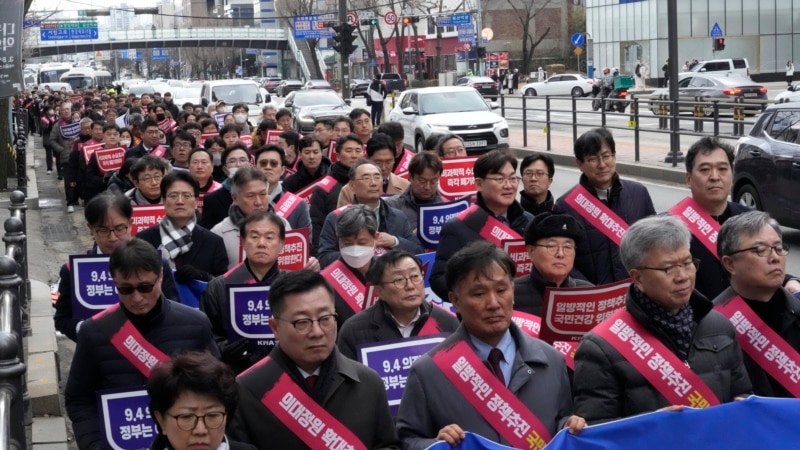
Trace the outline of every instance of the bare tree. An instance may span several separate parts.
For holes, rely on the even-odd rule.
[[[547,27],[543,32],[538,34],[535,26],[536,18],[551,2],[551,0],[506,0],[510,7],[514,10],[515,14],[519,21],[522,29],[522,64],[521,73],[530,73],[530,64],[536,48],[549,33],[551,28]]]
[[[436,17],[444,11],[444,0],[424,0],[419,6],[419,8],[425,11],[429,19],[434,21]],[[442,57],[442,28],[437,26],[436,27],[436,54],[434,60],[434,67],[436,68],[436,72],[440,73],[444,71],[444,61]],[[451,8],[448,8],[456,11],[461,9],[464,6],[465,0],[461,0],[458,4]]]
[[[278,10],[279,14],[287,17],[308,16],[316,13],[314,6],[317,4],[317,0],[294,0],[289,2],[282,2],[278,3]],[[309,67],[316,79],[323,79],[324,77],[321,71],[319,59],[316,50],[319,43],[317,39],[305,39],[305,44],[301,42],[297,42],[298,47],[306,44],[312,60],[313,68]]]

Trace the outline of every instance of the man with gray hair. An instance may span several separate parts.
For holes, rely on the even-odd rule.
[[[625,306],[584,336],[575,356],[574,394],[576,414],[585,418],[589,424],[608,421],[657,410],[681,410],[683,406],[704,407],[732,401],[751,392],[751,387],[733,325],[714,309],[712,303],[694,290],[698,262],[689,251],[691,235],[687,227],[677,217],[660,215],[639,220],[628,229],[620,244],[620,257],[632,280],[627,296]]]
[[[796,358],[800,345],[800,300],[782,286],[785,274],[786,258],[790,247],[782,242],[782,234],[779,224],[766,213],[758,211],[751,211],[730,218],[721,228],[717,242],[718,253],[722,264],[730,278],[730,286],[714,300],[715,308],[737,325],[737,338],[745,354],[744,361],[756,395],[770,397],[800,397],[800,387],[791,378],[794,373],[787,373],[765,354],[772,350],[770,344],[791,358],[795,364],[800,364],[800,358]]]

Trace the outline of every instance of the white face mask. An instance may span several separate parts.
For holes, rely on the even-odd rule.
[[[229,178],[231,178],[232,179],[239,168],[237,167],[231,167],[233,168],[228,168]]]
[[[237,114],[234,116],[236,123],[241,124],[245,123],[247,119],[247,115],[245,114]]]
[[[120,140],[120,145],[127,146],[129,146],[131,143],[131,141],[129,140]]]
[[[354,268],[360,268],[366,265],[376,253],[374,247],[355,245],[346,247],[340,249],[340,254],[347,265]]]

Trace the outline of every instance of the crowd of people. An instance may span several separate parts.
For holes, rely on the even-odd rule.
[[[646,186],[617,174],[613,134],[601,127],[582,134],[573,146],[580,177],[573,188],[558,199],[550,191],[556,168],[548,155],[533,154],[520,161],[506,149],[493,150],[478,156],[472,169],[476,191],[468,208],[443,224],[435,249],[419,239],[418,218],[422,207],[443,203],[438,183],[447,158],[468,156],[463,140],[457,135],[436,136],[425,143],[426,151],[415,154],[404,148],[403,126],[389,121],[374,129],[369,110],[356,108],[347,116],[317,120],[312,135],[291,130],[291,112],[266,107],[258,124],[247,123],[246,106],[215,104],[211,111],[189,104],[176,108],[168,96],[124,96],[103,92],[85,92],[79,99],[44,93],[41,135],[60,162],[71,212],[83,199],[87,226],[96,243],[86,254],[106,256],[120,302],[87,320],[73,317],[73,266],[63,264],[55,317],[56,329],[77,343],[65,390],[66,407],[79,449],[105,448],[96,391],[146,385],[157,430],[152,448],[392,448],[423,449],[440,440],[457,446],[468,431],[517,448],[542,448],[561,428],[577,435],[585,426],[654,411],[679,411],[685,406],[711,406],[756,395],[794,397],[792,387],[751,353],[751,342],[734,328],[731,310],[746,316],[758,331],[784,338],[787,348],[800,349],[798,280],[785,272],[787,248],[777,223],[767,215],[727,201],[732,182],[732,148],[715,138],[701,138],[686,153],[686,177],[692,209],[716,232],[712,241],[672,211],[658,214]],[[586,288],[630,280],[623,308],[589,332],[577,348],[573,361],[511,319],[518,312],[542,318],[547,288]],[[364,346],[439,335],[440,341],[408,363],[401,400],[390,409],[389,384],[363,361]],[[230,289],[244,285],[269,285],[267,322],[275,341],[258,347],[232,333]],[[673,377],[650,377],[646,365],[623,348],[621,334],[660,355],[656,366],[691,381],[701,396],[677,397]],[[310,256],[301,270],[285,270],[277,262],[289,230],[310,229]],[[126,148],[121,168],[104,173],[82,152],[87,143]],[[161,222],[130,236],[134,207],[164,204]],[[532,268],[523,277],[500,237],[523,240]],[[193,281],[207,282],[197,309],[185,305],[176,286]],[[426,301],[425,266],[417,255],[435,250],[430,289],[453,310]],[[277,144],[270,143],[271,129],[280,131]]]

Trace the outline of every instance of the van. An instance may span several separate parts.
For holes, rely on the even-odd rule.
[[[749,64],[746,58],[734,58],[730,59],[720,59],[704,61],[699,62],[697,65],[690,69],[691,72],[697,72],[707,74],[722,76],[733,74],[737,74],[749,78],[750,74]]]

